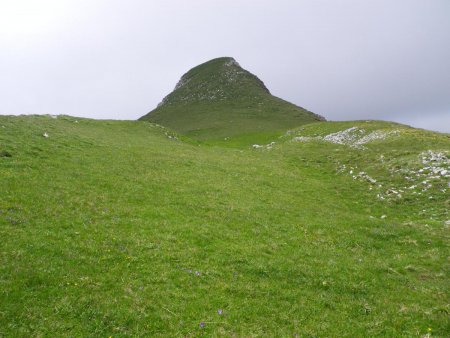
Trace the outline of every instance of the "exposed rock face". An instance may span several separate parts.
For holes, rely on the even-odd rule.
[[[325,141],[337,144],[346,145],[351,147],[360,148],[364,148],[364,144],[372,142],[376,140],[382,140],[399,134],[398,130],[387,130],[389,131],[378,130],[368,133],[365,129],[357,127],[353,127],[334,133],[323,136],[309,137],[302,136],[298,136],[293,138],[294,141],[304,142],[313,141]]]

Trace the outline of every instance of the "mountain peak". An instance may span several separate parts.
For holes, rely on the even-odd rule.
[[[194,67],[182,76],[171,93],[167,95],[155,109],[140,119],[149,120],[168,127],[197,139],[226,138],[233,136],[258,133],[279,132],[303,124],[323,120],[322,117],[272,95],[263,82],[255,75],[246,70],[232,57],[219,57],[211,60]]]
[[[182,76],[176,85],[172,93],[166,96],[158,106],[160,107],[166,104],[186,104],[194,102],[209,101],[221,101],[238,98],[246,93],[241,91],[242,87],[252,87],[254,90],[263,92],[260,94],[271,94],[261,80],[240,66],[238,62],[232,57],[220,57],[201,64],[193,68]]]

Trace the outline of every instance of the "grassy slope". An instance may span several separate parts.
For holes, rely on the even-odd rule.
[[[220,140],[251,134],[254,142],[266,141],[266,137],[260,138],[260,136],[269,134],[270,138],[293,127],[317,121],[318,117],[304,109],[271,95],[262,82],[254,75],[238,66],[232,58],[218,58],[193,68],[180,79],[184,84],[175,90],[165,98],[163,104],[142,118],[171,128],[192,138],[200,140]]]
[[[167,130],[145,122],[98,121],[65,117],[0,117],[0,151],[7,150],[13,156],[0,158],[0,336],[194,336],[205,335],[338,337],[387,336],[424,336],[431,327],[433,336],[449,336],[448,230],[443,222],[447,220],[448,196],[438,185],[422,195],[407,196],[401,200],[376,198],[377,190],[369,190],[369,184],[337,171],[342,165],[357,166],[382,182],[383,187],[404,184],[399,173],[390,169],[405,166],[420,166],[419,155],[424,150],[450,150],[448,136],[382,123],[320,123],[308,125],[277,141],[272,150],[197,145],[175,139]],[[369,144],[365,150],[323,142],[291,142],[293,135],[316,136],[345,129],[356,124],[371,129],[401,129],[401,136]],[[379,161],[381,153],[387,161]]]

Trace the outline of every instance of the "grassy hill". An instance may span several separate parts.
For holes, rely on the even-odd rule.
[[[280,134],[288,129],[307,123],[316,122],[324,119],[302,108],[271,95],[263,82],[254,75],[240,67],[233,58],[224,57],[211,60],[192,69],[184,74],[172,93],[165,97],[159,106],[140,119],[157,123],[173,129],[192,138],[199,140],[221,140],[252,134],[252,140],[263,141]]]
[[[194,142],[155,124],[139,121],[99,121],[63,116],[56,118],[45,116],[0,117],[0,337],[51,336],[97,336],[101,337],[148,336],[199,336],[400,337],[449,336],[449,192],[450,135],[429,132],[391,123],[370,121],[312,123],[289,131],[255,150],[244,141],[233,148]]]

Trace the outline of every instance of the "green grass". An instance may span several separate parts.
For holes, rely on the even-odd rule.
[[[185,336],[416,337],[448,337],[450,333],[449,316],[449,285],[448,190],[442,192],[447,182],[441,180],[421,195],[406,194],[401,198],[377,198],[385,189],[407,185],[400,169],[421,167],[420,154],[427,150],[450,151],[449,135],[433,133],[382,122],[314,123],[285,134],[278,132],[274,148],[251,149],[251,136],[233,139],[230,147],[224,142],[194,142],[149,122],[99,121],[64,116],[54,119],[45,116],[9,117],[0,116],[0,150],[11,154],[0,159],[0,337],[52,336],[63,337]],[[373,130],[398,130],[398,136],[370,143],[363,149],[320,141],[292,142],[294,136],[324,136],[353,126]],[[344,165],[366,172],[383,187],[378,188],[339,169]],[[269,135],[262,133],[254,136],[270,143]]]
[[[192,69],[182,77],[176,89],[163,100],[162,104],[141,119],[157,123],[171,128],[194,139],[203,141],[208,140],[220,141],[244,137],[249,134],[253,134],[253,142],[264,142],[264,136],[261,140],[258,136],[270,133],[272,138],[288,129],[305,124],[318,121],[322,118],[302,108],[271,95],[264,83],[254,75],[240,67],[234,59],[226,57],[211,60]]]

